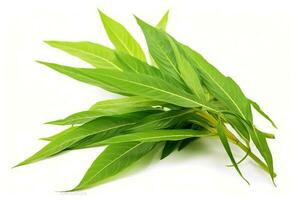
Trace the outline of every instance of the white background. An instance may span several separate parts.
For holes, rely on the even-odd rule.
[[[10,0],[0,2],[1,38],[0,82],[1,88],[1,138],[0,142],[1,152],[0,168],[1,172],[0,185],[1,199],[16,197],[36,199],[171,199],[212,199],[216,198],[227,199],[296,199],[299,194],[299,132],[298,94],[299,64],[299,6],[295,1],[273,1],[253,0],[249,1],[181,0],[168,1],[158,0],[145,1],[137,0],[104,1],[96,0],[29,0],[23,1]],[[100,148],[76,151],[37,163],[15,169],[11,167],[36,151],[46,143],[37,139],[57,132],[62,128],[43,124],[43,122],[56,119],[87,108],[96,101],[113,97],[113,95],[102,90],[76,81],[57,73],[34,62],[36,59],[78,66],[87,66],[77,59],[44,44],[42,40],[66,40],[73,41],[88,40],[111,46],[98,17],[97,8],[124,24],[145,47],[144,39],[132,15],[136,15],[150,23],[155,24],[166,10],[170,8],[168,31],[178,39],[197,50],[221,71],[235,79],[243,89],[247,96],[259,102],[265,111],[271,115],[280,128],[274,131],[261,117],[255,117],[259,127],[276,133],[276,139],[269,142],[274,156],[275,168],[278,175],[276,179],[277,187],[273,186],[268,176],[249,160],[240,165],[242,170],[251,183],[250,187],[241,179],[233,169],[224,166],[230,162],[218,140],[208,140],[195,143],[182,152],[176,153],[162,161],[158,161],[158,155],[149,156],[141,162],[139,167],[130,170],[119,179],[83,192],[71,193],[60,193],[56,191],[69,189],[76,185],[92,161],[103,150]],[[236,151],[237,156],[242,156],[241,151]]]

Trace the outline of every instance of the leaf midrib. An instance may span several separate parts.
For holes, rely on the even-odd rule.
[[[180,74],[177,68],[173,63],[169,57],[165,52],[165,50],[164,52],[160,46],[159,44],[158,47],[160,50],[164,55],[167,59],[177,74]]]
[[[119,38],[117,34],[115,34],[111,27],[108,23],[104,22],[105,25],[106,23],[106,26],[115,37],[121,44],[129,53],[130,55],[135,57],[134,53],[130,50],[124,42]],[[124,31],[128,33],[127,31],[123,30]],[[134,41],[135,43],[137,42],[135,41]]]
[[[162,89],[157,88],[147,85],[140,83],[135,82],[124,79],[122,79],[112,76],[110,76],[106,74],[104,75],[110,78],[126,82],[131,83],[142,86],[155,90],[161,91],[161,92],[175,96],[180,97],[178,98],[184,99],[188,101],[198,105],[202,107],[206,108],[210,110],[214,110],[214,109],[202,104],[198,102],[183,96],[177,95],[179,94],[172,93]]]
[[[146,137],[134,135],[135,136],[139,138],[130,140],[126,141],[123,141],[125,142],[129,142],[140,141],[144,140],[148,142],[150,142],[147,140],[155,139],[166,138],[170,138],[170,137],[174,138],[189,137],[196,137],[207,136],[211,136],[214,134],[206,134],[208,135],[202,134],[204,135],[200,134],[171,134],[170,135],[158,136]],[[117,140],[118,141],[113,141],[113,139],[110,143],[109,141],[106,143],[105,142],[104,140],[103,144],[105,144],[121,143],[123,143],[121,140],[121,142]],[[151,141],[154,142],[156,141]]]

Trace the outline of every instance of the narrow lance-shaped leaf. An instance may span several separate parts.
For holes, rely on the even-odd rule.
[[[217,132],[222,143],[234,167],[242,178],[249,184],[249,182],[245,179],[240,170],[235,160],[233,155],[229,144],[225,133],[224,131],[223,124],[220,118],[219,118],[217,126]]]
[[[166,28],[168,21],[169,9],[163,16],[156,26],[156,28],[164,30],[166,30]]]
[[[113,50],[107,47],[103,46],[102,45],[89,42],[76,42],[54,41],[45,41],[47,44],[53,47],[64,51],[83,60],[97,68],[106,68],[120,70],[124,70],[124,66],[121,65],[118,61],[115,55]]]
[[[42,61],[36,61],[39,63],[47,66],[63,74],[65,74],[77,80],[82,82],[100,87],[106,90],[111,92],[120,94],[124,94],[124,92],[115,87],[112,86],[96,80],[87,76],[83,74],[78,71],[72,70],[70,69],[75,69],[77,68],[72,68],[67,66],[61,65],[55,63],[51,63]]]
[[[60,132],[48,137],[40,138],[40,140],[51,141],[55,140],[57,138],[63,136],[61,135],[66,135],[70,133],[70,132],[74,132],[74,130],[78,128],[77,126],[74,126],[70,127]]]
[[[61,135],[58,137],[32,156],[17,165],[18,166],[28,164],[40,160],[44,159],[48,157],[56,154],[66,149],[77,142],[88,136],[97,134],[101,134],[103,140],[121,133],[125,129],[131,126],[136,123],[134,121],[130,121],[130,119],[119,118],[109,117],[104,118],[100,118],[85,124],[73,130]]]
[[[252,100],[249,99],[250,102],[253,107],[264,117],[272,124],[274,128],[277,128],[276,124],[275,124],[271,118],[265,113],[257,103]]]
[[[116,49],[127,53],[144,61],[146,61],[146,59],[141,47],[140,46],[130,33],[127,31],[125,27],[116,21],[106,15],[101,11],[99,9],[99,12],[103,25],[110,40],[114,45]]]
[[[199,99],[194,96],[179,89],[174,85],[172,85],[165,81],[151,76],[126,72],[119,72],[115,70],[101,69],[97,69],[75,68],[69,67],[50,64],[45,64],[55,70],[65,74],[71,77],[76,79],[96,86],[103,87],[107,87],[116,88],[116,90],[121,91],[125,93],[129,93],[133,95],[137,95],[151,99],[165,102],[173,104],[184,107],[203,107],[204,109],[213,110],[214,112],[214,109],[206,105]]]
[[[140,126],[141,122],[145,121],[143,120],[140,119],[146,119],[150,116],[155,116],[159,117],[161,115],[156,115],[160,112],[151,111],[145,110],[147,111],[143,111],[119,115],[111,116],[113,117],[120,118],[126,118],[131,119],[129,120],[137,123],[135,125],[133,122],[132,126],[128,127],[128,129],[124,129],[119,133],[126,134],[132,132],[131,130],[134,130],[130,127]],[[78,149],[91,147],[100,146],[96,144],[96,143],[103,140],[103,133],[98,133],[100,134],[96,134],[90,135],[80,140],[69,147],[67,148],[70,149]],[[43,138],[39,138],[42,140],[49,141],[53,141],[60,137],[68,133],[73,134],[72,131],[81,126],[73,126],[71,127],[66,129],[61,132],[60,132],[49,137]],[[160,128],[164,128],[169,127],[168,123],[169,124],[171,125],[177,122],[175,120],[164,123],[162,122],[167,119],[162,119],[161,122],[163,123],[159,124],[153,123],[152,126],[148,124],[148,128],[151,129]],[[149,122],[147,121],[144,122],[147,123]],[[185,119],[182,116],[183,120]]]
[[[110,144],[128,142],[136,141],[145,142],[150,142],[171,141],[175,141],[193,137],[206,137],[215,135],[205,130],[201,130],[175,129],[172,129],[168,130],[157,130],[141,132],[134,133],[123,135],[118,136],[105,140],[100,143],[105,144]]]
[[[75,113],[63,119],[61,119],[53,121],[46,122],[46,124],[59,125],[72,125],[83,124],[93,120],[100,117],[106,116],[110,116],[114,115],[113,113],[104,111],[93,111],[89,110],[87,111],[83,111]]]
[[[134,57],[120,52],[116,52],[117,57],[122,64],[127,68],[131,69],[132,72],[135,72],[139,74],[143,74],[148,75],[159,78],[168,82],[169,83],[176,85],[182,89],[183,90],[188,92],[190,91],[183,82],[177,80],[171,76],[167,73],[165,73],[158,69]]]
[[[141,28],[144,34],[148,47],[151,56],[157,65],[162,71],[171,75],[176,79],[179,81],[181,81],[177,67],[176,59],[173,51],[171,50],[172,48],[169,42],[168,38],[164,37],[164,31],[162,30],[156,29],[143,21],[136,17],[137,22]]]
[[[79,184],[75,188],[70,191],[80,190],[94,186],[100,183],[104,180],[117,174],[131,165],[137,161],[151,151],[155,145],[155,143],[146,143],[132,142],[130,143],[124,143],[115,145],[111,145],[106,148],[97,158],[92,164],[88,170]]]
[[[269,173],[272,179],[272,180],[274,184],[274,177],[276,176],[274,172],[273,161],[272,155],[265,137],[262,132],[261,132],[257,129],[254,127],[252,127],[252,129],[250,132],[251,137],[253,142],[266,162],[268,167]]]
[[[203,101],[206,101],[206,98],[204,90],[202,86],[197,72],[195,68],[188,61],[184,55],[184,54],[181,49],[180,46],[176,40],[169,35],[165,34],[169,40],[170,43],[175,56],[178,67],[179,73],[183,80],[193,93],[197,95],[200,99],[203,99]]]
[[[168,21],[169,9],[163,16],[159,22],[157,23],[156,28],[163,30],[166,30],[167,25]],[[150,56],[151,65],[152,65],[156,67],[157,67],[157,65],[151,55]]]
[[[89,110],[76,113],[69,116],[63,119],[54,121],[48,122],[48,124],[62,125],[77,124],[81,124],[95,119],[99,117],[108,116],[118,115],[140,111],[149,110],[161,110],[163,105],[165,105],[165,103],[138,96],[127,97],[123,98],[108,100],[98,102],[92,106]]]

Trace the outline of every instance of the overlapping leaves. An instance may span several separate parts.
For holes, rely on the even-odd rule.
[[[256,110],[276,127],[271,119],[256,102],[249,100],[232,78],[225,76],[193,49],[177,41],[165,31],[168,19],[168,11],[162,18],[155,28],[136,17],[137,22],[144,34],[150,54],[150,64],[148,63],[144,52],[138,42],[125,27],[99,10],[100,17],[106,32],[115,49],[110,48],[90,42],[45,41],[49,45],[64,51],[92,65],[95,68],[81,68],[46,62],[39,62],[61,73],[80,81],[124,96],[120,98],[97,102],[87,110],[81,111],[59,120],[48,122],[48,124],[72,126],[57,134],[43,139],[50,142],[45,147],[18,165],[24,165],[56,155],[67,150],[95,147],[108,145],[92,164],[79,184],[72,191],[84,189],[94,186],[115,175],[131,165],[156,148],[157,144],[164,143],[161,158],[165,158],[177,149],[181,150],[195,140],[218,136],[233,166],[241,176],[245,179],[238,165],[247,157],[251,158],[274,179],[275,175],[272,155],[267,143],[270,134],[266,134],[255,127],[253,120],[251,106]],[[230,146],[229,141],[241,148],[246,154],[243,159],[237,162]],[[264,160],[263,161],[253,153],[250,147],[252,141]],[[232,127],[237,134],[230,132],[228,126]]]

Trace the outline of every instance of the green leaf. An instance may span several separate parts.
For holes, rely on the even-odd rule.
[[[71,126],[73,127],[70,127],[64,130],[49,137],[41,138],[40,139],[40,140],[51,141],[55,140],[57,138],[63,136],[61,135],[66,135],[71,133],[72,134],[77,127],[75,126]]]
[[[169,83],[176,85],[181,88],[183,90],[188,92],[189,90],[184,84],[184,83],[173,78],[173,77],[166,73],[164,73],[158,69],[153,66],[149,65],[146,63],[127,54],[126,54],[118,52],[116,53],[117,57],[122,64],[128,68],[131,69],[132,72],[136,72],[136,73],[148,75],[159,78],[168,82]]]
[[[182,49],[184,50],[187,57],[194,65],[199,70],[199,74],[207,87],[211,93],[229,109],[249,121],[252,121],[252,115],[250,105],[248,100],[243,93],[239,86],[229,77],[225,76],[214,67],[210,64],[199,54],[188,47],[181,44]]]
[[[163,149],[161,156],[161,159],[163,159],[170,155],[171,153],[175,151],[177,147],[180,142],[181,141],[166,141],[166,142]]]
[[[252,100],[249,99],[250,102],[253,107],[264,117],[272,124],[274,128],[277,128],[276,124],[275,124],[271,118],[265,113],[257,103]]]
[[[140,46],[130,33],[127,31],[125,27],[116,21],[106,15],[101,11],[99,9],[99,12],[103,25],[110,40],[113,43],[117,50],[119,50],[128,53],[128,54],[138,58],[143,61],[147,61],[141,47]]]
[[[89,77],[84,74],[80,73],[80,71],[77,71],[76,68],[73,68],[66,66],[53,63],[46,62],[40,61],[36,61],[39,63],[49,67],[61,73],[69,76],[75,79],[76,80],[89,84],[97,86],[102,88],[106,90],[111,92],[120,94],[124,94],[124,92],[116,88],[104,83]],[[75,70],[72,70],[73,69]]]
[[[146,130],[161,129],[168,128],[172,126],[176,125],[179,123],[183,123],[188,120],[193,112],[192,110],[179,110],[177,111],[169,111],[161,113],[150,115],[146,117],[142,120],[129,129],[132,132],[140,132]]]
[[[225,114],[224,116],[227,121],[238,134],[249,146],[250,140],[250,134],[248,129],[247,128],[247,124],[239,119],[238,118],[239,115],[235,114],[236,115],[231,115]]]
[[[147,98],[151,99],[165,102],[173,104],[184,107],[202,107],[209,110],[215,110],[207,106],[194,96],[179,89],[175,86],[165,81],[148,75],[138,74],[127,72],[119,72],[115,70],[103,69],[97,69],[75,68],[69,67],[46,63],[46,65],[53,69],[57,71],[65,74],[80,81],[88,83],[97,86],[105,88],[113,88],[116,90],[120,91],[134,95],[138,95]]]
[[[140,132],[123,135],[118,136],[111,138],[108,139],[101,142],[103,144],[110,144],[128,142],[136,141],[145,142],[151,142],[170,141],[174,141],[181,140],[186,138],[195,137],[204,137],[213,136],[214,134],[204,130],[201,131],[199,130],[179,129],[172,129],[168,130],[156,130]]]
[[[167,11],[166,12],[156,26],[156,28],[164,30],[166,30],[166,28],[168,20],[169,10]]]
[[[122,71],[124,67],[122,67],[116,58],[114,51],[107,47],[97,44],[89,42],[75,42],[53,41],[45,41],[47,44],[55,48],[57,48],[66,52],[81,59],[94,66],[97,68],[105,68],[121,70]]]
[[[253,127],[250,133],[252,140],[255,145],[266,162],[268,167],[269,173],[272,179],[273,183],[274,183],[275,174],[273,164],[273,160],[272,155],[265,137],[263,133],[254,127]]]
[[[181,111],[170,111],[161,113],[153,114],[149,114],[145,116],[139,114],[136,118],[137,123],[133,125],[121,134],[130,134],[130,133],[143,131],[169,128],[181,123],[181,124],[186,122],[186,121],[190,116],[192,112],[191,110],[183,110]],[[102,135],[103,134],[94,134],[96,135],[89,136],[79,141],[75,144],[70,147],[72,149],[77,149],[95,147],[104,145],[100,142],[103,140]]]
[[[90,110],[103,110],[113,112],[116,114],[133,112],[140,111],[141,109],[146,107],[146,108],[155,106],[164,105],[164,102],[154,101],[150,99],[138,96],[131,96],[129,97],[123,97],[121,98],[108,100],[100,101],[91,106]]]
[[[16,166],[28,164],[49,157],[58,153],[66,149],[77,142],[88,136],[97,134],[101,134],[103,140],[112,137],[121,133],[129,127],[136,123],[134,120],[127,119],[125,118],[108,117],[104,118],[99,118],[93,121],[87,123],[73,130],[61,135],[57,137],[51,142],[39,151],[32,156],[25,160]]]
[[[54,121],[46,122],[46,124],[59,125],[73,125],[86,123],[100,117],[106,116],[110,116],[114,115],[113,113],[102,111],[82,111],[73,114],[63,119],[56,120]]]
[[[205,102],[206,102],[206,98],[205,94],[204,89],[201,84],[199,77],[195,68],[189,63],[181,49],[179,44],[175,39],[168,35],[167,36],[168,38],[174,53],[178,67],[179,72],[181,77],[192,92]]]
[[[240,123],[245,125],[245,127],[250,135],[251,138],[253,142],[257,148],[259,152],[263,157],[267,164],[268,171],[271,177],[274,184],[274,179],[276,176],[275,171],[274,173],[273,160],[272,155],[267,143],[266,138],[268,134],[265,133],[255,128],[255,126],[250,122],[241,119],[244,119],[239,116],[235,116],[238,117],[236,118],[241,120]]]
[[[163,30],[166,30],[166,28],[168,20],[169,11],[167,11],[163,16],[156,26],[156,28]],[[157,66],[157,65],[151,55],[150,56],[151,65],[155,66],[156,68]]]
[[[144,34],[151,56],[159,68],[164,72],[171,75],[176,79],[179,81],[181,80],[177,67],[176,59],[173,51],[171,50],[172,48],[168,39],[165,35],[163,30],[157,29],[153,27],[136,17],[137,22],[141,28]]]
[[[154,147],[156,143],[144,143],[132,142],[130,143],[124,143],[115,145],[111,145],[106,148],[97,158],[92,164],[84,176],[79,184],[73,189],[71,191],[81,190],[87,188],[94,186],[100,183],[104,180],[117,174],[123,170],[137,161],[151,151]]]
[[[249,184],[249,182],[245,179],[240,170],[235,160],[233,155],[229,144],[225,133],[224,130],[224,129],[221,119],[219,118],[217,126],[217,132],[222,143],[224,147],[224,148],[228,155],[234,167],[241,177]]]
[[[138,96],[132,96],[130,97],[126,97],[124,98],[100,101],[93,105],[88,111],[84,111],[73,114],[63,119],[49,122],[46,124],[64,125],[77,124],[81,124],[95,119],[99,117],[108,116],[118,115],[135,112],[147,110],[162,110],[162,105],[166,105],[163,102],[155,101],[145,98]]]

